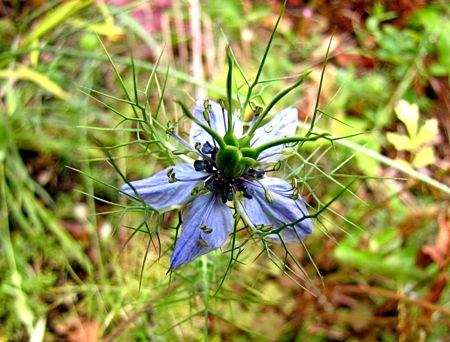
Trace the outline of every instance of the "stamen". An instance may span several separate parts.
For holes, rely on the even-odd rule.
[[[168,178],[168,182],[171,183],[172,183],[176,182],[177,178],[176,180],[175,174],[173,170],[175,169],[172,168],[168,170],[166,174]]]
[[[281,167],[281,162],[280,161],[273,163],[274,162],[270,162],[265,165],[265,166],[269,166],[272,165],[274,166],[270,169],[265,169],[263,170],[267,173],[268,172],[274,172],[279,171],[279,170]]]
[[[291,196],[291,199],[296,200],[299,198],[299,190],[296,188],[295,188]]]
[[[207,110],[210,111],[211,109],[212,108],[210,103],[208,99],[205,99],[203,103],[203,107]]]
[[[241,182],[237,182],[237,189],[242,192],[242,196],[248,199],[252,199],[253,197],[248,191],[248,189],[246,185]]]
[[[282,154],[282,152],[276,152],[269,154],[264,156],[264,157],[259,158],[258,161],[261,162],[265,159],[275,156]]]
[[[209,111],[206,108],[203,112],[203,116],[206,121],[211,128],[210,119],[211,121],[211,119]]]
[[[165,132],[174,138],[181,144],[186,147],[189,151],[192,151],[200,155],[201,155],[198,150],[194,148],[188,143],[183,139],[175,133],[175,128],[173,127],[169,127]]]
[[[188,178],[182,179],[176,178],[176,175],[174,171],[173,173],[173,168],[172,168],[168,170],[166,174],[167,174],[168,180],[169,183],[173,183],[177,181],[186,182],[192,181],[203,180],[207,178],[209,176],[205,176],[196,178]]]
[[[233,199],[233,193],[231,190],[229,193],[228,191],[227,198],[228,201],[232,201]]]
[[[298,180],[296,178],[292,178],[291,181],[292,189],[296,189],[298,186]]]
[[[273,203],[273,198],[269,191],[265,188],[264,187],[265,192],[264,190],[265,196],[267,201],[271,204]]]
[[[222,99],[220,99],[219,102],[220,105],[222,110],[222,115],[224,124],[224,128],[226,132],[227,130],[227,123],[225,115],[225,107],[224,103]]]
[[[201,152],[207,154],[211,154],[214,150],[215,149],[208,141],[200,148]]]
[[[189,152],[191,152],[191,150],[183,149],[178,149],[171,152],[175,155],[184,155],[188,153]]]
[[[255,169],[251,167],[249,168],[248,168],[245,175],[251,177],[252,177],[258,180],[263,178],[264,174],[265,174],[266,170],[260,169]]]
[[[270,204],[272,204],[274,200],[267,187],[259,181],[256,182],[263,188],[266,199]]]
[[[205,168],[205,161],[203,160],[198,160],[194,161],[194,167],[196,171],[203,171]]]
[[[192,189],[191,194],[191,196],[197,196],[203,189],[204,191],[204,188],[203,183],[201,183],[197,185]]]
[[[212,233],[213,229],[209,227],[208,227],[204,224],[203,223],[200,227],[200,228],[204,233],[208,234]]]
[[[271,230],[273,228],[273,224],[265,224],[267,225],[261,224],[259,224],[255,226],[255,228],[263,232],[267,232]]]
[[[180,179],[176,178],[176,181],[186,182],[195,181],[199,181],[203,180],[207,178],[207,176],[203,176],[205,177],[191,178]]]

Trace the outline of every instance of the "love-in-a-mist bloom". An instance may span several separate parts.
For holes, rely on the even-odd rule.
[[[273,169],[274,163],[280,159],[286,143],[300,141],[294,137],[298,122],[297,109],[290,107],[275,115],[270,122],[265,123],[257,117],[261,111],[257,108],[252,126],[243,135],[243,123],[217,103],[209,100],[198,100],[195,105],[194,112],[190,115],[193,122],[188,143],[170,130],[169,133],[187,148],[197,154],[199,158],[192,164],[182,164],[169,167],[148,178],[132,182],[122,186],[122,192],[134,197],[139,195],[150,207],[161,212],[181,207],[189,203],[182,216],[182,229],[171,257],[170,269],[176,268],[191,261],[200,256],[222,246],[230,234],[234,223],[233,210],[237,212],[247,226],[261,233],[263,238],[286,243],[298,242],[312,232],[312,224],[306,207],[298,193],[298,189],[282,179],[268,176]]]

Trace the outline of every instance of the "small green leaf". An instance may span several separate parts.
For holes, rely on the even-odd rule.
[[[422,149],[418,151],[418,152],[415,156],[412,163],[414,167],[418,168],[425,167],[425,166],[433,164],[435,161],[435,155],[433,147],[429,146]]]
[[[39,40],[45,34],[59,25],[65,20],[74,14],[78,12],[84,8],[92,4],[95,0],[87,0],[77,1],[74,0],[62,3],[47,13],[45,17],[39,21],[39,24],[35,26],[25,38],[22,42],[22,47],[27,46]]]
[[[414,145],[409,137],[405,135],[401,135],[396,133],[391,132],[387,132],[386,137],[389,142],[394,146],[397,151],[410,151],[414,150]]]
[[[438,123],[436,119],[428,119],[430,120],[426,120],[424,124],[420,127],[416,137],[415,136],[414,142],[414,146],[418,147],[427,143],[428,143],[435,137],[439,134]]]
[[[395,108],[395,111],[397,115],[398,119],[404,123],[407,129],[409,135],[413,140],[416,135],[418,130],[419,116],[419,110],[417,104],[410,104],[404,100],[400,100]]]

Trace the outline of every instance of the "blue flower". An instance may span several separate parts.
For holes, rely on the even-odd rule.
[[[190,204],[184,211],[182,217],[183,227],[171,257],[170,270],[176,268],[222,246],[230,235],[234,220],[230,206],[235,209],[248,226],[263,234],[264,238],[287,243],[299,242],[312,232],[312,224],[307,209],[296,188],[282,179],[267,176],[268,172],[273,171],[273,164],[281,158],[285,143],[273,143],[295,135],[298,122],[297,109],[289,107],[279,113],[269,122],[254,128],[251,135],[243,136],[243,124],[238,118],[229,116],[226,110],[217,103],[209,100],[198,100],[195,105],[189,143],[183,140],[170,130],[170,134],[190,150],[196,152],[199,157],[193,164],[181,164],[167,168],[150,177],[123,185],[121,191],[132,198],[139,197],[152,208],[160,212],[164,212]],[[229,144],[211,136],[211,131],[228,140]],[[232,122],[232,130],[227,129],[227,122]]]

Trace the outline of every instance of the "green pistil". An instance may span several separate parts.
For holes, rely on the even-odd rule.
[[[232,130],[228,130],[224,136],[223,139],[226,144],[230,146],[234,146],[238,147],[239,145],[239,141],[237,138],[234,134]]]

